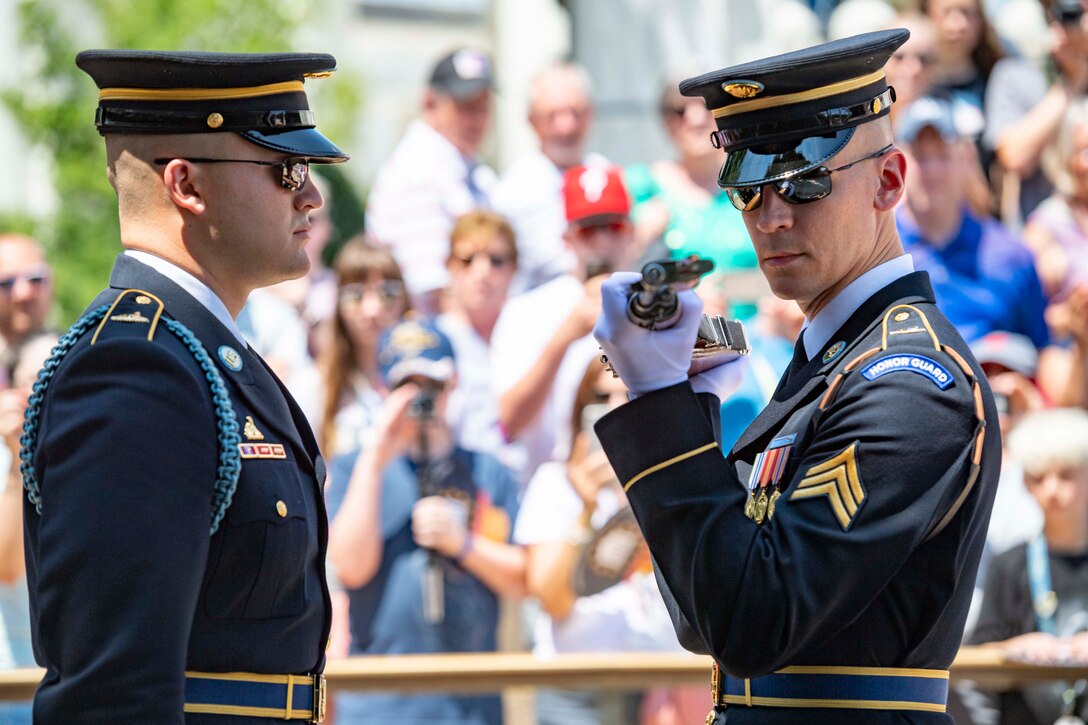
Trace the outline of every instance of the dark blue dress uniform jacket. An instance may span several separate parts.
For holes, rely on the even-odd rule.
[[[690,649],[710,653],[727,673],[752,678],[793,664],[947,669],[959,648],[1001,464],[997,415],[985,379],[963,340],[935,306],[927,275],[923,271],[895,280],[862,305],[828,343],[845,342],[841,352],[828,361],[820,354],[782,382],[773,398],[726,457],[714,444],[718,399],[693,393],[687,382],[640,397],[606,416],[596,427],[621,482],[632,484],[627,493],[654,557],[680,640]],[[948,715],[920,712],[727,706],[726,723],[948,723]],[[787,435],[796,435],[781,475],[782,494],[773,517],[760,526],[744,514],[748,477],[757,456]],[[852,456],[863,493],[853,514],[826,494],[791,497],[843,455]],[[927,357],[952,376],[951,383],[906,369],[866,377],[867,363],[892,354]],[[877,347],[839,379],[846,366]],[[979,444],[982,448],[978,466],[971,466]]]
[[[246,349],[205,307],[169,279],[124,254],[117,261],[109,286],[88,309],[110,302],[130,287],[146,291],[166,304],[164,315],[182,322],[201,341],[226,384],[241,433],[248,415],[266,442],[283,444],[286,459],[244,459],[233,500],[215,535],[210,535],[210,512],[218,462],[217,420],[208,383],[190,351],[161,324],[149,342],[149,324],[107,321],[94,345],[89,331],[61,362],[45,398],[34,463],[41,490],[41,514],[24,501],[26,557],[36,659],[48,670],[35,698],[35,723],[254,723],[265,719],[183,714],[184,671],[310,674],[322,670],[331,612],[324,570],[328,525],[321,492],[326,470],[309,427],[296,403],[256,354]],[[216,352],[224,344],[240,352],[244,364],[237,373],[223,364]],[[155,306],[139,306],[130,293],[112,314],[153,313]]]

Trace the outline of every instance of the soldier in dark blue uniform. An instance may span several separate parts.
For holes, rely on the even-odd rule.
[[[897,236],[892,212],[902,196],[906,165],[885,118],[895,93],[887,85],[881,67],[908,34],[900,30],[869,34],[710,73],[683,82],[681,92],[703,97],[718,121],[713,143],[727,152],[719,183],[742,213],[773,293],[798,302],[808,318],[791,364],[769,404],[724,457],[716,439],[718,398],[694,392],[705,382],[687,378],[701,306],[692,291],[680,293],[684,314],[673,328],[649,332],[627,321],[626,306],[632,275],[616,275],[604,285],[602,315],[595,331],[609,360],[637,397],[601,421],[596,428],[626,490],[655,560],[681,642],[715,658],[711,723],[946,723],[947,669],[959,646],[997,482],[1000,450],[996,412],[985,380],[968,347],[935,305],[927,275],[915,271]]]
[[[303,87],[305,79],[331,74],[336,60],[324,54],[226,54],[87,51],[76,62],[101,88],[96,124],[106,140],[109,177],[118,194],[123,248],[108,285],[61,341],[43,370],[28,408],[22,454],[25,487],[26,556],[36,658],[47,670],[33,703],[35,723],[227,723],[317,721],[322,715],[324,654],[331,624],[324,568],[328,527],[321,494],[326,468],[300,408],[262,360],[248,348],[234,321],[251,290],[305,273],[309,213],[323,204],[308,176],[309,164],[342,162],[348,157],[316,130]]]

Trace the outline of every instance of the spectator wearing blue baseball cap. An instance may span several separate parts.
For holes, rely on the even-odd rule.
[[[967,195],[969,166],[974,148],[958,131],[949,102],[924,96],[905,109],[895,125],[896,138],[908,156],[911,172],[907,177],[907,194],[895,217],[904,248],[913,257],[916,268],[929,272],[939,306],[968,342],[997,329],[1026,335],[1040,349],[1050,342],[1044,315],[1045,301],[1031,252],[998,221],[978,215],[969,208]]]
[[[453,348],[448,338],[429,322],[409,317],[385,332],[378,347],[378,365],[389,392],[380,421],[360,451],[333,459],[326,495],[330,517],[330,557],[350,598],[351,655],[495,651],[500,596],[522,596],[525,586],[524,549],[509,542],[517,512],[517,485],[511,473],[489,455],[459,448],[444,415],[456,376]],[[341,694],[336,701],[338,723],[427,721],[473,725],[498,725],[503,719],[499,696],[406,695],[382,694]],[[440,613],[424,605],[424,596],[434,594],[433,586],[439,587]]]

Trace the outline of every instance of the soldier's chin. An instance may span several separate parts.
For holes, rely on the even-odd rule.
[[[602,259],[588,259],[585,263],[585,270],[587,279],[598,276],[611,274],[614,270],[614,266],[611,261]]]

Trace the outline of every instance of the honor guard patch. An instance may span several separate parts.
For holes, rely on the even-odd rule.
[[[861,370],[862,374],[866,379],[871,381],[890,373],[897,372],[913,372],[929,379],[942,390],[946,389],[954,383],[954,379],[950,372],[939,363],[923,355],[911,354],[895,354],[882,357],[868,364]]]
[[[235,372],[241,371],[243,365],[243,361],[239,352],[232,347],[227,345],[223,345],[218,348],[218,355],[220,359],[226,367]]]
[[[793,501],[826,496],[836,519],[845,532],[849,529],[866,496],[859,474],[856,457],[857,443],[855,442],[833,458],[809,468],[788,500]]]
[[[283,445],[274,443],[261,443],[257,444],[243,443],[239,443],[238,448],[242,459],[286,459],[286,453]]]

